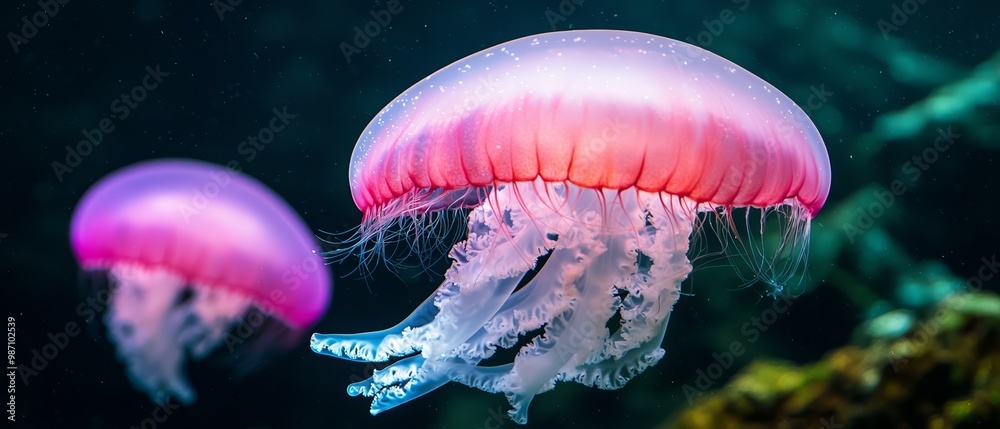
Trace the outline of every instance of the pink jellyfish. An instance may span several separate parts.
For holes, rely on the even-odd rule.
[[[71,225],[71,241],[78,261],[85,270],[107,272],[113,292],[105,318],[110,336],[133,384],[159,402],[175,396],[181,403],[191,403],[196,395],[183,373],[186,359],[202,359],[224,343],[231,349],[249,338],[256,349],[272,346],[274,341],[291,338],[317,321],[325,312],[331,297],[331,282],[316,241],[298,215],[283,200],[258,181],[225,167],[187,160],[160,160],[131,165],[99,181],[87,192],[76,209]],[[231,334],[234,327],[243,324],[239,334]]]
[[[830,185],[829,158],[819,133],[803,111],[776,88],[728,60],[685,43],[653,35],[622,31],[590,30],[541,34],[504,43],[457,61],[415,84],[385,107],[366,127],[355,148],[349,169],[353,200],[364,215],[354,247],[380,246],[405,234],[387,227],[410,226],[423,235],[450,213],[468,217],[468,238],[450,249],[451,266],[438,290],[400,324],[383,331],[349,335],[312,335],[313,351],[350,360],[381,362],[405,356],[366,380],[348,386],[348,394],[372,397],[371,414],[397,406],[452,381],[490,392],[503,392],[513,407],[509,415],[517,423],[526,423],[528,405],[535,395],[552,389],[556,382],[572,381],[604,389],[616,389],[663,357],[661,341],[680,286],[691,270],[688,241],[707,215],[735,228],[730,211],[744,207],[781,220],[781,245],[769,256],[750,243],[742,257],[761,258],[762,278],[792,272],[779,259],[795,266],[804,258],[811,220],[825,203]],[[498,349],[521,346],[512,363],[483,365]]]

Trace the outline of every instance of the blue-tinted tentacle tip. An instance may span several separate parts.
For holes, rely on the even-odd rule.
[[[374,415],[417,398],[447,383],[449,379],[444,372],[433,370],[426,365],[427,361],[420,355],[404,359],[382,370],[376,370],[370,378],[347,386],[347,393],[351,396],[361,395],[373,398],[370,413]]]
[[[316,353],[352,361],[367,362],[384,362],[393,357],[405,356],[417,352],[417,345],[410,339],[404,337],[405,330],[421,326],[432,320],[438,311],[434,303],[434,295],[428,298],[408,317],[398,324],[390,328],[378,331],[355,334],[313,334],[310,343],[311,349]]]

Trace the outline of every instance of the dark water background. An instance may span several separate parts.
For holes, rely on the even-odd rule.
[[[811,290],[752,344],[741,325],[773,304],[755,288],[736,290],[731,278],[709,269],[695,271],[669,323],[663,360],[620,391],[602,391],[565,383],[533,400],[529,427],[656,427],[688,403],[682,390],[732,341],[744,341],[747,349],[712,387],[718,387],[754,358],[775,357],[803,363],[819,359],[831,348],[850,342],[854,327],[874,313],[903,305],[898,288],[901,276],[926,277],[932,266],[959,280],[975,277],[982,258],[997,254],[999,234],[995,217],[1000,180],[997,81],[943,98],[938,109],[973,104],[952,114],[928,119],[902,135],[886,114],[905,109],[974,74],[975,67],[997,54],[1000,8],[996,2],[927,0],[892,17],[903,1],[799,1],[617,2],[442,2],[402,1],[388,26],[347,61],[341,49],[385,2],[269,2],[245,0],[220,16],[212,2],[141,1],[102,3],[74,0],[61,7],[25,45],[0,47],[0,267],[5,316],[17,319],[17,358],[22,365],[70,321],[86,326],[38,375],[17,387],[17,427],[132,427],[151,416],[155,405],[131,387],[100,327],[87,325],[77,313],[79,271],[67,241],[68,224],[75,205],[88,187],[107,173],[142,160],[181,156],[222,164],[232,160],[285,198],[314,230],[346,230],[361,220],[348,194],[347,167],[356,138],[377,111],[414,82],[461,57],[514,38],[552,30],[603,28],[643,31],[698,44],[733,61],[773,84],[802,106],[818,91],[830,93],[810,114],[826,141],[834,173],[830,199],[813,232],[835,238],[814,241]],[[364,372],[365,366],[314,355],[303,337],[300,345],[251,375],[236,378],[223,368],[198,363],[190,370],[199,398],[195,405],[178,409],[156,427],[196,428],[375,427],[441,428],[516,427],[502,416],[508,405],[502,397],[451,385],[373,419],[366,399],[347,397],[344,386]],[[370,278],[338,277],[331,309],[315,330],[321,332],[355,332],[393,325],[428,295],[441,277],[416,274],[402,280],[381,269]],[[856,211],[873,203],[872,190],[888,189],[894,180],[903,180],[908,189],[862,235],[882,241],[845,242],[845,224],[858,222]],[[65,162],[66,148],[112,116],[115,128],[71,172],[55,173],[52,162]],[[297,117],[252,159],[238,151],[239,144],[283,108]],[[170,74],[123,118],[109,104],[141,82],[149,66]],[[903,165],[933,145],[938,128],[963,135],[914,181]],[[0,31],[21,34],[23,21],[42,9],[37,2],[6,2],[0,8]],[[339,275],[352,267],[330,266]],[[872,260],[889,261],[873,269]]]

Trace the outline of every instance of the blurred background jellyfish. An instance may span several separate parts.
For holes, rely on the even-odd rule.
[[[372,397],[373,415],[406,402],[451,381],[508,397],[514,422],[526,423],[528,405],[535,395],[553,388],[556,382],[572,381],[604,389],[617,389],[665,355],[660,345],[681,283],[691,271],[689,241],[708,220],[716,220],[738,254],[754,264],[755,274],[777,289],[799,270],[807,247],[811,220],[825,203],[831,182],[829,160],[822,138],[804,112],[776,88],[733,63],[700,48],[654,35],[621,31],[588,30],[549,33],[510,41],[459,60],[412,86],[383,109],[364,130],[351,158],[350,179],[353,199],[365,216],[350,250],[368,257],[393,240],[406,239],[399,226],[413,228],[418,242],[450,213],[467,216],[468,237],[450,250],[451,266],[438,290],[401,323],[384,331],[346,335],[312,335],[314,352],[357,361],[381,362],[404,357],[365,380],[348,386],[348,394]],[[762,232],[767,217],[777,219],[781,232],[775,245],[740,237]],[[739,231],[733,209],[758,212],[760,225]],[[486,365],[497,350],[521,346],[511,363]]]
[[[292,340],[324,314],[332,294],[330,277],[317,251],[319,246],[299,216],[283,200],[258,181],[226,167],[186,160],[160,160],[131,165],[99,181],[87,192],[74,212],[71,229],[71,243],[80,264],[85,270],[107,276],[112,298],[105,316],[109,336],[134,385],[158,402],[172,397],[185,404],[195,401],[195,393],[183,372],[187,359],[202,359],[224,343],[231,353],[245,342],[250,351],[235,364],[242,367],[253,366],[262,351]],[[230,330],[241,323],[247,328],[235,335]]]

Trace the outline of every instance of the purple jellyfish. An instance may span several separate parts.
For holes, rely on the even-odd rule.
[[[133,384],[157,402],[173,396],[186,405],[194,401],[195,393],[183,372],[186,360],[204,358],[224,342],[229,346],[251,339],[254,348],[268,348],[276,335],[288,339],[312,325],[326,312],[333,288],[316,240],[299,216],[281,199],[260,182],[225,167],[188,160],[158,160],[131,165],[99,181],[85,195],[74,213],[71,229],[71,243],[82,269],[107,274],[113,291],[105,318],[108,332]],[[247,321],[250,328],[260,328],[260,333],[231,335],[232,328]]]
[[[818,131],[801,109],[777,89],[734,63],[697,47],[654,35],[622,31],[592,30],[548,33],[507,42],[459,60],[414,85],[387,105],[367,126],[354,149],[350,167],[351,195],[364,216],[355,245],[365,252],[403,234],[386,228],[409,224],[418,235],[451,216],[467,216],[468,238],[450,249],[451,266],[438,290],[399,325],[379,332],[345,335],[313,334],[311,346],[315,352],[351,360],[381,362],[403,357],[368,379],[348,386],[348,394],[372,397],[372,415],[397,406],[452,381],[508,397],[514,422],[525,423],[531,398],[569,380],[603,389],[617,389],[662,358],[661,342],[682,281],[690,274],[689,241],[708,217],[733,228],[732,209],[756,210],[781,220],[781,244],[773,248],[735,236],[748,258],[759,258],[760,276],[778,287],[787,274],[797,272],[808,244],[810,223],[827,198],[831,179],[828,155]],[[483,365],[499,349],[520,348],[512,363]]]

